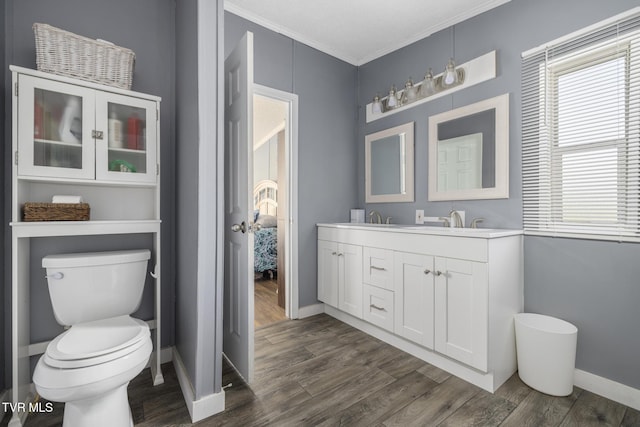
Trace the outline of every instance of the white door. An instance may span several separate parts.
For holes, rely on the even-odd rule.
[[[223,353],[248,383],[253,376],[254,342],[254,329],[253,248],[254,240],[251,228],[253,224],[250,208],[253,202],[250,186],[253,181],[253,170],[248,166],[253,164],[252,130],[253,98],[253,34],[248,31],[225,61],[225,268]]]
[[[462,190],[482,188],[482,132],[441,141],[438,141],[438,191]]]

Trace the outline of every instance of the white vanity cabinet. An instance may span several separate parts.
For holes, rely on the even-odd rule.
[[[492,392],[508,379],[517,369],[513,315],[523,310],[523,283],[522,232],[518,230],[462,229],[455,230],[441,227],[385,226],[346,224],[318,224],[318,298],[326,303],[325,312],[451,373]],[[326,261],[327,253],[346,245],[362,248],[362,318],[349,312],[344,305],[329,304],[331,292],[326,292],[325,277],[335,268]],[[355,274],[349,286],[353,295],[357,295]],[[329,241],[332,249],[322,250]]]
[[[160,384],[164,381],[160,367],[161,331],[161,242],[159,152],[159,119],[160,97],[153,96],[19,67],[12,66],[12,153],[14,157],[12,172],[11,235],[12,241],[12,310],[11,317],[12,339],[12,404],[26,404],[33,400],[31,373],[32,357],[40,357],[49,342],[33,342],[30,329],[32,299],[42,297],[32,293],[33,283],[42,282],[42,276],[33,277],[32,273],[41,268],[31,249],[40,241],[50,239],[45,244],[55,248],[58,241],[70,242],[69,235],[82,242],[83,252],[92,250],[94,236],[112,236],[99,239],[111,242],[122,241],[124,246],[129,235],[145,235],[153,255],[149,263],[153,299],[153,318],[148,320],[154,347],[150,362],[154,385]],[[54,195],[79,195],[90,207],[90,221],[23,221],[22,210],[26,202],[51,202]],[[23,425],[28,412],[16,410],[10,425]],[[105,250],[98,246],[104,243],[96,240],[96,250]]]
[[[19,72],[13,89],[19,94],[17,103],[18,117],[18,147],[14,154],[18,167],[18,175],[23,176],[120,181],[139,183],[155,183],[157,171],[156,156],[157,143],[156,124],[158,113],[157,102],[141,97],[106,91],[61,81],[44,76],[37,76]]]
[[[318,299],[358,318],[362,318],[362,246],[339,243],[334,241],[328,241],[318,240],[319,263],[318,270]]]

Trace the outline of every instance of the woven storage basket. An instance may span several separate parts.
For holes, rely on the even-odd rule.
[[[90,208],[88,203],[48,203],[26,202],[24,205],[24,222],[45,221],[88,221],[90,218]]]
[[[34,23],[33,27],[35,35],[36,51],[36,61],[38,70],[55,74],[73,77],[93,82],[131,90],[135,57],[135,53],[129,49],[121,47],[105,41],[90,39],[43,23]]]

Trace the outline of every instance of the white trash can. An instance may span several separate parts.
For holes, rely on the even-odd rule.
[[[557,396],[566,396],[571,394],[573,390],[573,384],[577,337],[577,327],[563,320],[540,314],[526,313],[519,313],[515,316],[515,324],[517,359],[519,375],[522,381],[534,389],[547,394]]]

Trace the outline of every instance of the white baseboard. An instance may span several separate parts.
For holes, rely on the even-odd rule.
[[[186,405],[193,423],[197,422],[211,416],[224,411],[225,407],[225,393],[223,389],[218,393],[211,394],[197,400],[195,399],[195,395],[192,384],[189,378],[187,371],[176,348],[173,348],[173,362]]]
[[[574,370],[574,385],[586,390],[640,411],[640,390],[631,387],[591,373],[577,369]]]
[[[323,303],[314,304],[309,306],[300,307],[298,310],[298,318],[301,319],[324,313],[325,312]]]

